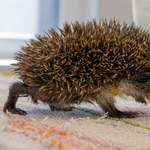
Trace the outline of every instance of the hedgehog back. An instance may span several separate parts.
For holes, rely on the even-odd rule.
[[[51,91],[55,89],[60,92],[66,89],[70,92],[73,88],[82,93],[91,91],[93,88],[95,89],[107,84],[111,84],[116,87],[121,79],[130,77],[131,75],[137,67],[142,61],[149,60],[150,56],[150,34],[144,30],[140,27],[136,27],[134,24],[128,25],[125,23],[121,25],[118,21],[114,20],[107,22],[106,20],[102,20],[98,23],[94,20],[86,23],[87,24],[77,22],[69,24],[70,23],[65,23],[63,29],[59,29],[60,31],[60,35],[53,29],[49,30],[44,36],[37,35],[35,40],[30,40],[27,46],[23,46],[21,50],[16,54],[15,58],[18,62],[16,65],[15,72],[19,74],[21,79],[25,82],[30,86],[37,86],[44,90]]]

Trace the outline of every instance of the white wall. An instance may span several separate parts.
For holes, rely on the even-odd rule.
[[[131,0],[60,0],[60,4],[61,12],[60,10],[61,19],[59,25],[60,26],[62,27],[62,23],[66,21],[71,22],[69,21],[74,22],[75,20],[82,21],[86,21],[94,18],[98,20],[101,18],[105,18],[109,20],[110,19],[114,18],[114,17],[122,22],[125,21],[129,23],[131,23],[133,20],[132,13],[132,9]]]
[[[15,52],[16,52],[20,49],[22,45],[27,45],[24,43],[30,39],[35,38],[35,34],[44,34],[44,31],[46,31],[51,28],[55,28],[56,29],[58,25],[58,20],[59,16],[58,15],[59,11],[58,6],[59,0],[0,0],[0,70],[6,70],[6,66],[10,66],[8,64],[11,62]],[[6,59],[8,60],[3,60]]]
[[[29,40],[30,38],[34,38],[34,36],[37,32],[38,34],[39,24],[39,0],[0,0],[0,67],[1,65],[0,70],[7,70],[11,67],[7,67],[7,66],[6,60],[3,59],[11,59],[12,59],[16,51],[20,50],[21,46],[24,45],[25,45],[25,40]],[[12,62],[9,60],[8,60],[8,62]],[[3,67],[3,65],[6,65],[6,66]]]
[[[40,0],[0,0],[0,59],[9,58],[13,58],[15,52],[21,48],[21,45],[25,45],[25,40],[35,37],[33,36],[38,30],[38,7],[39,9],[38,2]]]
[[[60,0],[60,21],[59,26],[63,26],[62,25],[65,21],[70,22],[74,22],[76,20],[81,22],[82,21],[86,21],[91,18],[97,18],[98,13],[99,1],[100,0]]]
[[[132,0],[99,0],[99,18],[105,18],[109,20],[115,17],[117,19],[121,21],[119,22],[124,22],[124,21],[128,23],[129,23],[133,22],[132,7]]]
[[[145,28],[150,30],[150,0],[132,0],[133,8],[133,19],[136,24],[140,25]]]
[[[33,33],[33,34],[37,33],[38,29],[38,16],[39,0],[0,0],[0,34],[1,32],[22,33]]]

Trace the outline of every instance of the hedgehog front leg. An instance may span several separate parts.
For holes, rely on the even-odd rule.
[[[147,104],[145,97],[141,94],[137,95],[131,95],[135,100],[137,102]]]
[[[3,109],[4,113],[6,113],[6,109],[7,110],[13,114],[26,115],[27,113],[25,111],[18,108],[15,107],[17,106],[15,106],[18,99],[19,95],[24,94],[28,94],[28,86],[23,83],[19,82],[15,82],[17,83],[12,84],[12,86],[10,86],[8,99],[6,103],[5,104],[4,108]]]
[[[96,98],[97,103],[98,103],[105,112],[108,112],[108,114],[110,117],[123,118],[133,118],[137,116],[137,113],[131,112],[119,111],[116,107],[114,103],[114,99],[113,96],[109,97],[101,95],[97,95]]]

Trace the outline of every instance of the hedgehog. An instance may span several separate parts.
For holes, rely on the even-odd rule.
[[[36,35],[34,39],[29,40],[15,55],[14,58],[18,61],[15,64],[14,72],[18,74],[21,81],[13,83],[10,87],[8,98],[3,109],[5,114],[7,110],[13,114],[26,115],[26,111],[16,108],[16,103],[19,97],[23,95],[30,96],[35,104],[40,100],[44,103],[49,105],[51,110],[70,111],[75,108],[72,105],[84,102],[96,102],[110,117],[125,118],[131,118],[135,117],[139,114],[135,112],[123,111],[119,110],[115,105],[115,95],[121,96],[124,94],[128,96],[132,96],[136,101],[146,104],[146,101],[150,96],[150,35],[149,31],[144,29],[140,26],[135,25],[134,23],[128,24],[125,22],[121,24],[118,20],[114,19],[108,21],[102,18],[99,22],[92,20],[85,22],[64,23],[63,28],[59,28],[59,33],[52,29],[49,30],[42,35]]]

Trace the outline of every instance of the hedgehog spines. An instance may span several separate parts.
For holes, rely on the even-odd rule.
[[[98,23],[94,20],[86,23],[81,24],[77,22],[71,24],[67,23],[65,24],[63,29],[59,29],[60,31],[60,35],[53,29],[49,30],[44,36],[36,35],[37,40],[30,40],[26,47],[22,47],[22,51],[18,52],[15,57],[18,61],[16,70],[17,73],[19,73],[21,79],[25,79],[27,83],[31,86],[39,86],[41,90],[48,90],[51,97],[56,91],[59,93],[57,97],[62,97],[64,89],[71,93],[74,89],[79,92],[83,97],[84,93],[95,90],[93,87],[99,88],[104,85],[108,84],[112,84],[114,86],[118,86],[119,82],[122,78],[129,78],[131,74],[131,70],[133,70],[144,60],[150,60],[150,51],[148,47],[150,45],[149,34],[133,24],[128,26],[127,24],[121,24],[115,20],[108,22],[106,20],[102,20]],[[51,92],[55,89],[55,92]]]

